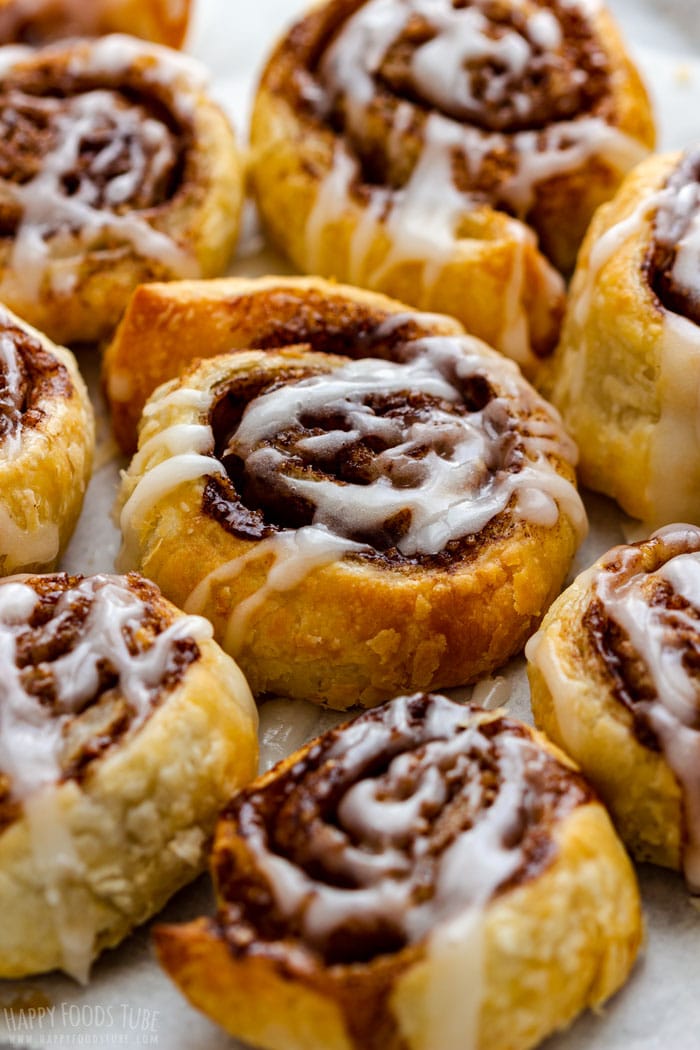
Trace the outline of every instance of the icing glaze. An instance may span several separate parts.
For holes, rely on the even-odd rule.
[[[71,649],[46,664],[45,671],[51,675],[55,697],[54,710],[49,714],[37,696],[27,690],[16,658],[18,638],[42,599],[22,576],[0,583],[0,658],[4,667],[0,692],[0,770],[10,777],[13,796],[22,800],[60,779],[62,774],[60,760],[64,724],[88,705],[99,687],[101,666],[107,661],[117,675],[120,690],[133,711],[135,727],[144,721],[151,710],[153,691],[161,683],[175,642],[186,637],[195,641],[211,637],[212,627],[201,618],[181,617],[159,632],[147,648],[134,654],[129,649],[130,633],[138,631],[148,607],[119,577],[101,575],[84,579],[61,594],[55,607],[54,620],[68,617],[72,607],[87,608],[78,639]]]
[[[55,294],[71,293],[83,250],[99,247],[107,234],[116,246],[126,246],[141,256],[157,261],[175,275],[185,277],[197,275],[197,262],[186,248],[157,228],[146,208],[130,202],[145,187],[159,185],[178,164],[171,133],[166,124],[152,116],[142,107],[108,88],[82,91],[66,99],[29,95],[9,87],[3,111],[3,121],[13,120],[13,107],[30,108],[51,129],[52,141],[37,170],[20,182],[7,182],[5,188],[19,215],[12,251],[12,266],[4,278],[0,290],[5,296],[36,298],[48,273]],[[194,87],[189,78],[190,94],[182,90],[187,62],[180,56],[171,57],[167,49],[150,48],[126,37],[114,36],[79,46],[68,66],[70,76],[101,76],[108,85],[110,77],[120,75],[148,55],[142,78],[172,89],[172,111],[185,120],[182,98],[191,99]],[[80,164],[86,142],[100,144],[86,169]],[[11,86],[14,66],[4,69],[4,76]]]
[[[339,106],[345,137],[338,140],[330,170],[322,180],[306,228],[306,249],[310,270],[317,270],[324,237],[341,215],[354,217],[348,253],[348,279],[382,288],[393,269],[409,262],[422,266],[422,293],[429,297],[446,263],[456,258],[465,217],[496,195],[497,206],[524,220],[534,205],[538,187],[599,157],[621,174],[644,157],[644,147],[593,111],[572,112],[566,93],[559,97],[564,68],[574,91],[586,97],[588,70],[575,64],[569,68],[560,15],[575,12],[590,23],[599,11],[598,3],[561,3],[551,10],[530,2],[514,3],[511,22],[495,21],[481,0],[457,6],[438,0],[369,0],[344,22],[320,60],[316,107],[325,116]],[[399,43],[410,50],[394,106],[378,118],[389,122],[385,162],[403,169],[402,136],[418,134],[423,142],[414,165],[389,189],[364,176],[360,157],[377,149],[373,138],[366,139],[387,89],[386,67]],[[536,244],[532,231],[504,215],[503,237],[525,242],[506,279],[504,320],[499,347],[521,364],[532,364],[524,290],[523,258],[525,243]],[[537,104],[545,109],[548,120],[535,113],[532,92],[544,70],[555,70],[550,91],[540,90]],[[546,293],[554,303],[564,287],[557,273],[543,268]],[[458,186],[454,168],[460,160],[466,166],[471,184]],[[495,191],[491,177],[480,183],[483,170],[502,166]],[[377,232],[384,228],[389,249],[378,257]],[[591,68],[597,78],[602,72],[594,60]],[[401,101],[401,92],[421,103]],[[362,201],[354,192],[361,182]]]
[[[619,564],[608,570],[604,567],[595,579],[595,588],[608,616],[624,630],[638,658],[643,661],[651,677],[655,693],[652,698],[635,700],[635,711],[642,714],[657,736],[666,759],[681,785],[683,795],[686,838],[683,848],[684,873],[693,892],[700,893],[700,733],[697,728],[700,697],[697,679],[690,673],[686,662],[689,643],[692,652],[700,652],[700,552],[694,551],[673,556],[653,572],[645,572],[635,566],[636,548],[620,548]],[[649,600],[659,583],[668,585],[672,593],[688,602],[689,609],[669,607],[669,599],[660,604]],[[700,531],[689,526],[670,526],[653,535],[677,540],[679,529],[692,530],[697,545]]]
[[[314,508],[308,521],[295,528],[275,528],[252,547],[199,580],[184,605],[188,612],[201,612],[208,604],[212,589],[250,573],[256,588],[232,610],[222,633],[228,651],[238,653],[253,615],[275,591],[291,590],[311,572],[355,554],[374,550],[385,532],[397,550],[406,557],[439,554],[455,539],[477,533],[509,507],[516,518],[549,527],[557,523],[561,507],[581,537],[586,529],[585,513],[575,487],[554,468],[552,456],[573,463],[577,454],[554,411],[524,382],[516,366],[465,337],[425,337],[405,344],[406,360],[401,363],[370,358],[347,362],[330,372],[283,384],[251,400],[221,458],[235,458],[257,490],[285,500],[303,500]],[[129,469],[120,518],[124,540],[119,564],[122,569],[138,565],[139,535],[148,516],[185,480],[201,480],[203,491],[207,477],[227,475],[221,460],[211,453],[216,441],[210,423],[203,423],[202,405],[213,402],[213,394],[170,385],[148,405],[142,447]],[[368,478],[337,480],[324,468],[298,473],[297,461],[321,464],[341,458],[360,440],[378,449]],[[428,406],[407,421],[371,406],[391,401],[406,404],[406,390]],[[483,404],[466,410],[463,389],[475,376],[493,388]],[[174,405],[190,409],[181,423],[172,424]],[[303,421],[317,414],[321,425],[307,430]],[[400,535],[392,534],[390,522],[402,519]],[[280,435],[297,433],[299,437],[277,441]]]

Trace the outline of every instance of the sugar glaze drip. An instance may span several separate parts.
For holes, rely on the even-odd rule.
[[[76,82],[76,94],[66,99],[37,96],[12,88],[13,64],[2,70],[8,87],[2,120],[11,124],[13,111],[29,107],[34,119],[52,129],[52,141],[36,170],[19,182],[4,180],[3,191],[18,217],[12,252],[12,269],[5,275],[0,292],[36,299],[52,261],[62,262],[51,278],[54,293],[69,293],[78,276],[76,260],[84,250],[99,246],[105,234],[147,258],[152,258],[180,277],[196,276],[196,261],[188,250],[157,227],[149,210],[158,201],[139,200],[150,185],[155,187],[178,167],[171,132],[164,123],[109,87],[86,89]],[[193,114],[178,88],[186,83],[190,89],[197,83],[197,65],[167,51],[115,35],[93,43],[80,43],[67,69],[74,77],[103,77],[107,86],[111,77],[142,66],[142,81],[172,91],[171,110],[176,119],[189,123]],[[86,143],[101,143],[86,169],[79,163]],[[17,74],[23,69],[24,55],[17,55]]]
[[[161,683],[175,642],[182,639],[203,640],[212,636],[211,626],[201,618],[179,617],[161,631],[142,652],[132,653],[129,648],[129,635],[137,632],[146,614],[147,606],[119,577],[101,575],[86,578],[60,595],[52,620],[56,629],[74,607],[87,608],[77,641],[69,651],[44,666],[54,683],[55,702],[51,711],[23,685],[22,669],[17,662],[17,640],[28,628],[28,622],[41,604],[40,596],[23,576],[8,579],[0,584],[0,659],[4,668],[0,692],[0,770],[10,778],[13,796],[21,800],[62,778],[60,757],[65,723],[88,706],[100,683],[100,668],[106,660],[118,675],[118,685],[133,713],[132,729],[141,726],[153,707],[153,692]]]
[[[639,554],[635,547],[619,548],[613,566],[603,569],[596,578],[595,590],[608,616],[623,629],[633,648],[637,659],[642,661],[651,677],[655,694],[651,699],[640,698],[634,701],[635,717],[642,717],[656,735],[663,753],[682,788],[686,837],[683,852],[684,873],[689,886],[695,894],[700,894],[700,681],[690,672],[689,655],[697,659],[700,647],[700,528],[674,525],[659,530],[651,536],[669,544],[691,546],[690,551],[673,556],[653,572],[644,572],[638,565]],[[660,587],[666,593],[662,602],[653,599]],[[690,608],[675,607],[675,595]]]

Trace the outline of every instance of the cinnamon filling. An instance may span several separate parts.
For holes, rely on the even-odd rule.
[[[582,622],[594,651],[602,662],[613,694],[632,714],[635,732],[640,742],[652,750],[664,750],[655,716],[659,701],[659,666],[650,649],[653,640],[658,638],[667,659],[672,652],[690,691],[700,698],[700,608],[687,596],[679,592],[664,574],[664,567],[675,559],[693,555],[700,543],[696,530],[679,528],[677,537],[673,534],[674,527],[670,527],[643,543],[629,548],[618,558],[604,567],[602,595],[600,585],[584,614]],[[635,639],[625,625],[633,600],[636,612],[632,613],[640,637]],[[685,724],[700,731],[700,702],[697,710],[684,719]]]
[[[0,442],[17,437],[21,428],[37,428],[45,418],[44,404],[51,398],[70,396],[73,388],[68,372],[62,364],[42,347],[41,343],[19,327],[5,323],[0,330]]]
[[[294,28],[279,58],[279,75],[269,70],[270,87],[313,120],[328,121],[335,132],[343,135],[360,163],[361,179],[355,191],[377,184],[400,188],[409,182],[429,136],[428,120],[443,119],[454,127],[452,173],[457,189],[509,211],[519,210],[503,184],[516,173],[523,159],[506,137],[528,132],[536,134],[587,116],[612,120],[609,65],[594,28],[578,6],[529,0],[519,5],[494,0],[446,0],[442,7],[413,0],[408,6],[395,2],[393,15],[376,1],[338,0],[311,14]],[[457,132],[463,126],[486,135],[476,163],[467,140],[460,141]],[[361,87],[352,63],[359,62],[366,80]],[[502,135],[497,148],[487,140],[489,135]],[[534,139],[528,150],[550,148]],[[356,29],[358,20],[365,18],[367,29]],[[371,8],[377,8],[376,24]]]
[[[5,76],[0,99],[0,179],[6,184],[25,187],[41,178],[45,157],[52,155],[61,168],[56,191],[67,201],[74,200],[93,209],[110,211],[117,215],[126,211],[159,209],[176,195],[183,177],[184,153],[179,127],[156,99],[99,87],[99,82],[77,85],[64,73],[48,77],[49,69],[39,68],[34,75]],[[0,204],[0,235],[14,237],[23,217],[23,199],[9,194]],[[77,214],[71,229],[81,226]],[[60,229],[46,230],[47,235],[59,233]],[[63,216],[64,226],[70,217]]]
[[[141,724],[182,679],[189,665],[200,658],[194,632],[179,631],[156,586],[133,573],[125,578],[51,575],[22,578],[3,586],[23,591],[0,610],[3,652],[14,651],[13,667],[4,669],[5,686],[0,697],[0,722],[3,727],[3,768],[0,774],[0,830],[18,816],[22,798],[49,774],[54,761],[59,780],[86,776],[92,762]],[[28,614],[12,611],[15,600],[32,604]],[[0,587],[0,603],[4,603],[9,592]],[[33,734],[44,734],[44,741],[37,739],[34,753]]]
[[[653,241],[645,263],[647,278],[659,302],[667,309],[700,325],[700,236],[693,229],[700,224],[700,148],[686,152],[666,182],[662,203],[656,213],[653,229]]]
[[[535,745],[526,728],[504,717],[491,718],[441,697],[422,694],[398,699],[322,736],[301,759],[262,788],[251,788],[238,795],[225,813],[226,834],[221,836],[215,872],[223,902],[218,921],[235,953],[285,950],[292,959],[297,945],[330,965],[368,962],[417,942],[442,920],[535,878],[556,856],[552,827],[568,813],[593,797],[585,782]],[[456,888],[448,874],[456,863],[469,873]]]
[[[683,870],[692,893],[700,894],[700,530],[690,525],[671,525],[657,531],[649,541],[617,549],[613,558],[603,566],[595,581],[595,595],[583,619],[590,643],[600,659],[614,697],[631,712],[634,732],[643,745],[661,753],[681,788],[683,834],[681,839]]]
[[[421,509],[412,507],[417,492],[428,491],[432,474],[438,467],[464,469],[465,429],[459,423],[475,418],[474,427],[489,434],[487,450],[475,440],[469,482],[486,490],[496,476],[521,470],[523,455],[514,417],[482,371],[457,372],[456,360],[447,355],[435,368],[435,377],[452,396],[448,399],[413,387],[386,389],[378,382],[351,383],[351,396],[333,394],[336,373],[320,362],[317,370],[306,366],[268,373],[264,369],[247,373],[219,394],[210,416],[217,454],[231,483],[213,476],[208,479],[203,500],[204,510],[232,534],[245,539],[262,539],[279,531],[318,525],[323,513],[316,496],[332,485],[345,505],[329,514],[324,522],[336,534],[365,548],[350,555],[397,566],[417,563],[442,567],[456,556],[473,557],[504,523],[500,522],[449,539],[438,552],[410,548],[405,542]],[[286,419],[280,417],[274,434],[264,433],[243,448],[239,445],[240,425],[268,393],[282,396],[282,387],[288,392],[290,411]],[[353,514],[353,493],[380,490],[388,499],[386,512],[360,516]],[[419,357],[418,342],[393,346],[393,358]],[[317,392],[325,374],[330,392],[328,403]],[[305,388],[309,390],[309,406],[303,407]],[[373,349],[389,351],[377,341]],[[401,491],[406,491],[405,505],[401,505]]]

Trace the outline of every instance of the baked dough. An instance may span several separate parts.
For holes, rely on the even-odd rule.
[[[527,645],[535,722],[578,762],[609,808],[624,840],[637,858],[684,871],[692,891],[700,892],[700,786],[698,780],[700,757],[698,658],[700,651],[700,529],[690,525],[666,526],[644,542],[614,548],[583,573],[550,609],[539,632]]]
[[[251,183],[269,235],[300,269],[386,292],[418,307],[454,314],[469,331],[515,359],[528,371],[556,345],[563,304],[563,281],[546,259],[567,273],[573,268],[577,249],[596,206],[612,196],[625,173],[653,146],[654,132],[648,99],[614,23],[603,6],[579,0],[469,1],[455,5],[449,0],[332,0],[316,6],[289,30],[273,52],[262,75],[252,118]]]
[[[142,281],[217,275],[225,269],[234,245],[242,196],[242,166],[227,119],[206,93],[206,75],[197,62],[170,50],[116,34],[94,40],[70,41],[37,49],[13,49],[0,71],[0,133],[3,143],[0,171],[0,300],[59,342],[92,342],[111,335],[134,288]]]
[[[123,32],[177,48],[183,43],[189,19],[190,0],[0,0],[0,45],[21,42],[35,45],[59,38],[96,35],[112,32]]]
[[[469,336],[432,334],[444,322],[394,304],[394,314],[363,330],[358,359],[294,348],[278,351],[239,351],[202,361],[156,391],[144,410],[138,451],[124,477],[119,501],[123,542],[121,567],[137,569],[156,581],[171,600],[210,619],[224,648],[237,658],[256,695],[268,692],[318,701],[342,709],[358,702],[370,706],[404,689],[456,686],[488,673],[520,649],[560,587],[585,526],[585,514],[573,482],[574,449],[549,406],[538,397],[513,364]]]
[[[268,276],[257,278],[224,278],[219,280],[154,283],[137,287],[111,343],[106,349],[103,368],[104,388],[111,415],[114,434],[123,452],[131,455],[136,451],[138,426],[146,400],[160,384],[179,375],[192,361],[239,349],[275,349],[301,343],[315,350],[350,355],[369,354],[377,332],[397,314],[406,313],[407,307],[385,296],[313,277]],[[420,323],[428,334],[463,335],[463,327],[451,317],[424,317]]]
[[[583,484],[615,498],[626,512],[652,526],[679,521],[700,522],[700,460],[696,424],[700,409],[700,283],[695,262],[700,233],[700,149],[651,157],[630,174],[614,200],[598,212],[583,245],[574,279],[560,346],[536,382],[558,407],[581,450],[579,469]]]
[[[91,471],[94,443],[94,425],[92,407],[74,357],[68,350],[55,345],[0,305],[0,576],[25,571],[41,571],[53,568],[72,533],[80,513]]]
[[[633,870],[607,815],[575,768],[543,737],[499,712],[489,713],[456,704],[443,697],[419,695],[400,698],[312,742],[238,795],[228,806],[217,829],[212,865],[218,898],[217,915],[181,926],[157,926],[155,934],[160,961],[190,1001],[235,1036],[268,1050],[523,1050],[569,1022],[588,1005],[599,1006],[626,980],[641,941],[640,905]]]
[[[200,871],[218,810],[233,791],[255,775],[257,756],[257,713],[248,688],[238,668],[211,639],[211,629],[203,619],[182,616],[149,582],[136,577],[18,576],[0,583],[0,629],[3,688],[1,704],[0,778],[0,977],[19,977],[57,968],[85,981],[91,961],[103,948],[117,944],[133,927],[157,911],[176,890]]]

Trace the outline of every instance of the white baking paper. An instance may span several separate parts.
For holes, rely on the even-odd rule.
[[[0,1046],[50,1047],[158,1047],[169,1050],[236,1050],[238,1045],[188,1005],[155,964],[147,926],[98,961],[88,988],[56,975],[29,981],[0,982]],[[639,868],[648,933],[646,949],[626,988],[601,1013],[584,1015],[569,1030],[543,1043],[546,1050],[691,1050],[700,1049],[700,915],[690,904],[680,877],[648,867]],[[697,0],[610,0],[654,97],[662,149],[678,148],[700,140],[700,12]],[[258,70],[272,43],[306,4],[301,0],[196,0],[197,10],[189,49],[211,69],[216,95],[229,112],[242,139]],[[62,567],[87,573],[112,570],[119,539],[110,516],[120,468],[99,394],[99,366],[94,356],[83,354],[79,361],[90,383],[100,419],[96,467],[81,520]],[[264,761],[273,762],[292,747],[337,721],[337,716],[308,705],[276,701],[262,708]],[[586,495],[592,530],[577,558],[572,575],[629,534],[633,526],[604,498]],[[290,273],[289,266],[264,245],[250,207],[232,274]],[[213,903],[206,877],[176,896],[157,921],[179,921],[212,911]],[[521,659],[502,671],[511,688],[510,712],[529,720],[528,692]]]

